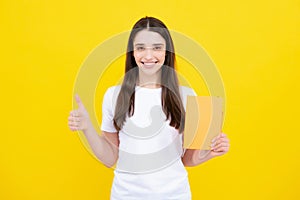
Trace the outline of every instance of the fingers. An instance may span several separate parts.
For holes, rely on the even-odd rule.
[[[75,122],[80,122],[81,121],[81,117],[77,117],[69,116],[68,119],[68,121]]]
[[[224,135],[224,136],[220,134],[221,135],[216,136],[211,142],[213,146],[222,142],[228,142],[229,144],[229,139],[227,138],[225,134]]]
[[[91,124],[90,122],[88,113],[85,108],[78,94],[76,94],[75,97],[76,102],[78,106],[78,109],[76,110],[72,110],[68,118],[68,125],[71,131],[81,130],[82,131],[87,129],[87,127]]]
[[[73,131],[80,130],[81,119],[81,115],[80,117],[79,114],[77,110],[74,110],[70,112],[70,116],[68,118],[68,125],[70,129],[71,130]]]
[[[229,139],[227,138],[220,138],[213,143],[211,144],[214,146],[221,143],[229,143]]]
[[[74,122],[68,122],[68,123],[70,130],[75,131],[75,130],[79,130],[79,124]]]
[[[79,113],[78,110],[74,110],[70,112],[70,116],[75,117],[79,117]]]
[[[226,135],[227,134],[221,133],[212,140],[211,149],[212,151],[217,152],[227,152],[229,149],[230,143],[229,145],[229,140]]]
[[[227,135],[224,133],[222,133],[217,136],[213,138],[211,142],[213,143],[217,140],[221,138],[227,138]]]
[[[220,143],[212,147],[211,149],[215,151],[220,151],[222,149],[229,149],[230,144],[225,142],[221,143]]]

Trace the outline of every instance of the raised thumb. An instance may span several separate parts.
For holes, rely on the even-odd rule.
[[[82,101],[81,100],[78,94],[76,94],[75,97],[76,102],[78,106],[79,107],[83,107]]]

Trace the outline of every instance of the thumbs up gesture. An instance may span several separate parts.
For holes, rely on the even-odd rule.
[[[80,131],[85,131],[91,127],[92,125],[92,124],[90,120],[89,115],[86,109],[83,104],[78,95],[75,96],[75,97],[78,108],[77,110],[72,110],[68,118],[68,125],[70,129],[70,130],[75,131],[82,130]]]

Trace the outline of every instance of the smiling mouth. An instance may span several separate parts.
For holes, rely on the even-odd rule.
[[[141,62],[144,66],[149,67],[151,67],[158,63],[158,61],[154,62]]]

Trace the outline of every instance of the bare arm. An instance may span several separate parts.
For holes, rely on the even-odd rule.
[[[182,161],[184,165],[184,166],[189,167],[196,166],[202,163],[207,161],[212,158],[212,157],[208,155],[206,157],[206,154],[209,154],[208,149],[206,153],[204,150],[192,149],[187,149],[185,152],[184,156],[182,157]]]
[[[98,135],[98,134],[92,125],[89,129],[83,131],[86,138],[91,148],[95,155],[105,166],[110,167],[114,166],[118,158],[119,135],[118,133],[114,133],[106,132],[102,131],[102,135]]]
[[[117,132],[113,133],[103,131],[101,136],[99,135],[92,125],[89,115],[83,104],[78,96],[76,96],[76,101],[78,105],[78,109],[71,111],[69,118],[68,116],[68,121],[69,128],[73,131],[83,131],[84,134],[92,150],[95,155],[104,165],[108,167],[112,167],[116,162],[118,158],[119,135]]]

